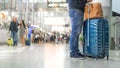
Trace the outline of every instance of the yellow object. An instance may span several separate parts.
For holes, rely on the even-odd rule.
[[[11,38],[10,37],[7,41],[7,45],[12,46],[13,44],[13,39]]]

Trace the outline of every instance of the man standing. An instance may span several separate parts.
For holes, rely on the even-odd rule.
[[[69,14],[71,21],[72,28],[70,36],[70,48],[71,52],[70,53],[70,57],[77,58],[85,57],[79,52],[78,46],[79,44],[78,45],[79,40],[79,36],[81,32],[83,22],[84,14],[84,10],[86,2],[90,2],[93,0],[68,0],[69,10]]]
[[[14,17],[12,22],[10,23],[9,32],[11,32],[11,36],[13,40],[13,46],[17,46],[18,40],[18,25],[19,25],[17,21],[17,19],[18,18]]]

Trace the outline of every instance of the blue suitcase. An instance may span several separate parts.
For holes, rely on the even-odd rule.
[[[30,39],[26,39],[25,41],[25,45],[28,46],[32,45],[31,44],[31,43]]]
[[[94,19],[87,20],[84,22],[83,33],[83,38],[84,36],[83,41],[83,46],[84,44],[83,49],[83,54],[89,57],[96,58],[102,58],[107,57],[108,60],[109,58],[109,37],[108,33],[109,35],[108,30],[108,21],[105,19],[101,18],[98,18]]]

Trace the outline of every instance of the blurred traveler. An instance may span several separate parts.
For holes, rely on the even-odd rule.
[[[70,53],[70,57],[79,58],[84,57],[79,51],[78,47],[79,37],[79,36],[81,32],[83,21],[84,14],[84,10],[86,2],[90,2],[93,0],[68,0],[69,10],[69,15],[71,20],[72,28],[72,29],[70,37],[70,48],[71,52]]]
[[[56,43],[55,42],[56,37],[54,33],[52,33],[52,35],[50,36],[50,40],[52,43]]]
[[[14,17],[12,22],[10,23],[9,32],[11,32],[11,37],[13,40],[13,46],[17,46],[18,42],[18,29],[19,23],[18,25],[17,19],[18,18]]]
[[[21,20],[20,23],[20,39],[22,46],[25,46],[25,40],[26,28],[24,21],[25,20]]]
[[[45,42],[47,43],[49,41],[49,37],[48,34],[45,34],[44,39]]]
[[[28,46],[30,46],[32,42],[32,35],[34,31],[31,26],[32,25],[28,25],[27,30],[27,34],[25,44]]]
[[[66,43],[69,43],[70,38],[69,35],[70,34],[67,34],[66,41]]]

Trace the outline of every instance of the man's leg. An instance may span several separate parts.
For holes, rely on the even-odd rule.
[[[81,52],[80,54],[78,47],[79,49],[78,44],[79,40],[79,36],[81,32],[83,20],[83,15],[84,13],[79,10],[75,9],[70,9],[69,11],[69,15],[71,19],[72,28],[70,38],[70,51],[71,49],[70,56],[73,57],[80,57],[81,56]]]
[[[15,46],[19,45],[18,44],[18,36],[16,31],[14,35]]]
[[[11,37],[13,40],[13,46],[15,46],[14,36],[14,32],[11,32]]]

